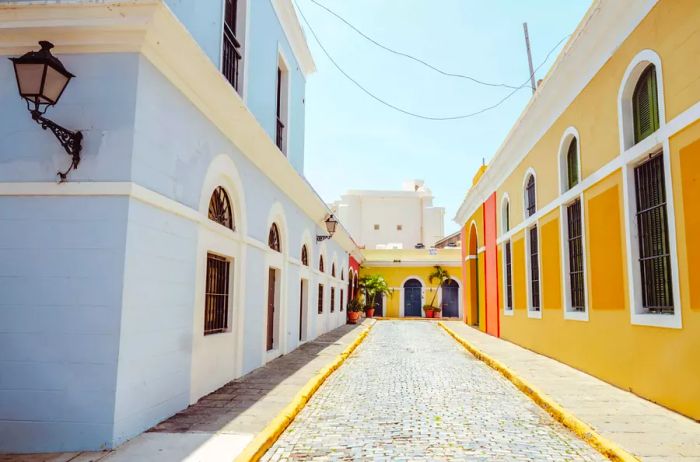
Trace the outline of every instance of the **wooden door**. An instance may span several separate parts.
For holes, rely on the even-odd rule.
[[[269,351],[273,349],[274,343],[274,315],[275,309],[276,287],[276,272],[274,268],[269,268],[268,289],[268,297],[267,320],[267,350]]]

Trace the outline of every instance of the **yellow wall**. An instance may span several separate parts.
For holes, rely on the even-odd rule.
[[[428,276],[434,269],[432,265],[428,264],[424,266],[392,266],[378,267],[374,266],[368,267],[362,266],[360,269],[360,277],[372,274],[381,274],[385,279],[390,287],[395,289],[392,295],[386,298],[384,315],[388,317],[398,317],[400,313],[399,308],[401,298],[400,289],[404,281],[411,277],[416,277],[422,282],[424,290],[424,299],[425,303],[430,303],[437,284],[430,284],[428,281]],[[442,265],[454,279],[461,283],[461,268],[459,265],[459,260],[456,260],[452,266]]]
[[[681,311],[682,329],[643,326],[631,324],[627,275],[626,230],[624,211],[622,170],[618,169],[596,182],[583,193],[588,321],[565,320],[563,302],[560,208],[556,208],[537,222],[540,231],[542,319],[527,318],[525,234],[520,230],[511,236],[512,243],[514,312],[512,316],[503,316],[503,293],[502,248],[499,248],[499,275],[501,334],[503,338],[564,362],[616,385],[696,419],[700,419],[700,265],[700,122],[696,122],[669,138],[670,151],[663,154],[670,157],[674,207],[679,269],[680,300],[675,300],[676,309]],[[559,197],[558,166],[559,144],[565,129],[573,125],[579,132],[582,179],[587,177],[620,155],[617,107],[618,93],[625,70],[635,55],[645,49],[652,49],[661,57],[667,122],[698,103],[700,95],[700,9],[696,0],[661,0],[541,138],[509,177],[496,189],[500,224],[500,200],[506,192],[510,197],[511,229],[523,221],[523,179],[528,168],[535,169],[537,180],[537,205],[539,210]],[[480,208],[465,224],[467,233],[472,219],[482,217]]]

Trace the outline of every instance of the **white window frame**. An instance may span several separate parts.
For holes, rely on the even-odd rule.
[[[525,245],[526,271],[526,284],[527,312],[528,318],[541,319],[543,310],[543,287],[541,275],[542,274],[541,247],[541,229],[537,220],[536,220],[525,229]],[[538,310],[533,310],[531,291],[532,293],[532,272],[530,250],[530,232],[533,228],[537,228],[537,243],[538,247],[537,251],[538,263],[538,283],[539,289],[540,305]]]
[[[523,221],[526,221],[531,218],[536,216],[538,211],[537,188],[537,177],[534,169],[531,167],[527,169],[524,177],[522,186],[521,191],[522,191],[523,217]],[[527,184],[531,175],[534,179],[535,185],[535,213],[529,217],[528,214]]]
[[[563,194],[569,190],[577,187],[583,180],[581,173],[581,147],[579,134],[575,127],[571,126],[565,130],[560,141],[559,149],[558,162],[559,182],[560,194]],[[568,187],[568,150],[572,139],[576,139],[577,159],[577,169],[578,181],[576,185],[571,188]]]
[[[283,79],[281,87],[280,103],[281,119],[285,125],[283,133],[282,152],[289,160],[291,143],[291,104],[292,100],[291,69],[290,62],[286,57],[280,44],[278,46],[278,57],[275,69],[275,87],[274,91],[275,99],[275,108],[276,109],[277,83],[277,72],[279,68],[282,72]],[[277,115],[275,109],[275,121],[274,127],[276,134],[277,126]]]
[[[560,207],[561,254],[562,256],[562,299],[564,314],[564,319],[576,321],[589,321],[589,303],[588,278],[586,236],[585,210],[583,191],[577,196],[569,202],[563,203]],[[584,311],[574,311],[572,307],[570,289],[571,285],[570,280],[570,265],[569,250],[568,227],[568,217],[567,208],[578,199],[580,201],[582,241],[583,276],[584,286]]]
[[[625,220],[628,291],[631,322],[634,325],[682,329],[682,311],[679,276],[673,187],[670,156],[669,132],[666,127],[665,105],[662,64],[659,56],[653,50],[643,50],[634,57],[626,69],[618,94],[618,125],[620,129],[620,144],[622,164],[624,211]],[[641,271],[639,267],[639,242],[636,218],[636,209],[634,168],[645,161],[651,155],[661,151],[663,156],[666,203],[674,310],[674,314],[645,313],[642,306],[641,281]],[[644,70],[650,64],[654,64],[657,82],[657,98],[659,114],[659,129],[639,143],[634,144],[634,127],[632,107],[632,94],[639,78]]]
[[[504,193],[501,200],[500,215],[500,224],[501,234],[504,235],[511,230],[506,228],[506,212],[505,208],[507,204],[509,210],[508,217],[508,222],[510,225],[510,199],[508,193]]]

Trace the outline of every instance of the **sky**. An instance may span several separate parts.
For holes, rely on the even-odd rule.
[[[335,201],[347,189],[400,189],[403,181],[422,178],[435,195],[434,205],[446,207],[445,234],[458,230],[453,219],[482,160],[493,156],[532,95],[530,87],[517,91],[499,107],[476,116],[460,120],[440,121],[418,119],[387,107],[371,98],[340,73],[324,53],[300,16],[318,71],[307,79],[306,102],[305,175],[326,202]],[[471,76],[481,81],[519,86],[529,79],[529,73],[522,23],[528,23],[534,66],[538,66],[557,43],[573,32],[591,3],[586,0],[316,0],[383,45],[419,58],[444,71]],[[392,54],[366,40],[338,19],[309,0],[294,0],[330,55],[346,73],[381,99],[410,112],[436,117],[470,114],[495,104],[511,92],[509,88],[484,86],[465,79],[445,76],[406,58]],[[564,41],[536,73],[536,78],[543,78],[563,46]]]

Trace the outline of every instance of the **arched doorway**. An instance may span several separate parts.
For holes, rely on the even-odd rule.
[[[470,312],[469,320],[471,325],[478,326],[479,324],[479,302],[478,255],[478,238],[476,225],[473,223],[470,230],[469,245],[468,267],[469,269],[469,314]]]
[[[459,285],[454,279],[448,279],[441,285],[442,303],[442,317],[459,317]]]
[[[403,299],[404,305],[404,316],[407,317],[411,316],[418,317],[422,316],[422,283],[417,279],[413,278],[406,281],[403,286],[404,295]]]

